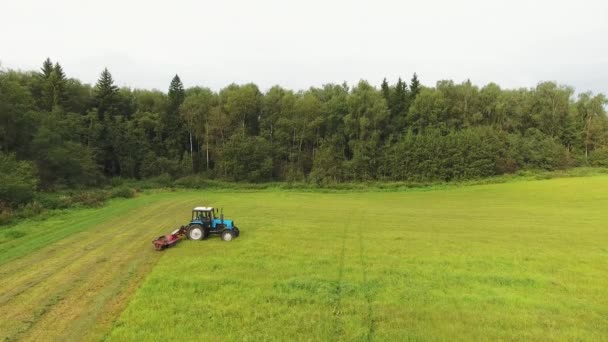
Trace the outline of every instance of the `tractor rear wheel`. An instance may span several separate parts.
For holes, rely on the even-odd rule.
[[[230,230],[224,230],[221,234],[221,238],[225,241],[232,241],[235,236],[234,232]]]
[[[238,237],[240,234],[240,232],[238,228],[236,227],[234,227],[233,230],[235,233],[235,237]]]
[[[191,225],[188,230],[187,235],[190,240],[201,240],[205,238],[205,229],[200,225]]]

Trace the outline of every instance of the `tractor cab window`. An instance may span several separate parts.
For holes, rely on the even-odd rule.
[[[213,210],[206,210],[204,211],[193,211],[192,218],[194,220],[206,221],[210,221],[214,219],[215,217]]]
[[[201,217],[200,216],[201,220],[205,221],[209,221],[213,219],[212,216],[211,211],[204,211],[200,213]]]
[[[199,220],[203,221],[204,220],[208,217],[208,212],[202,211],[195,211],[197,212],[193,212],[193,219]]]

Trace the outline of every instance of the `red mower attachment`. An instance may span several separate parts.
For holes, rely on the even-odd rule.
[[[186,235],[188,227],[182,225],[180,228],[174,231],[170,234],[163,236],[159,236],[156,240],[152,241],[154,246],[157,251],[161,251],[165,249],[174,245]]]

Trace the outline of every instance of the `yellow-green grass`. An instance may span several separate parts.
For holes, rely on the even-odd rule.
[[[177,216],[167,215],[167,211],[178,212],[198,194],[183,194],[177,198],[171,193],[159,193],[128,200],[114,200],[106,207],[95,209],[73,210],[53,217],[45,221],[28,220],[16,226],[0,230],[0,330],[0,340],[29,340],[34,341],[57,340],[65,341],[84,340],[99,340],[106,334],[134,291],[161,255],[150,248],[152,239],[183,221]]]
[[[310,193],[270,190],[256,192],[182,191],[145,194],[134,199],[113,201],[103,208],[69,211],[42,222],[28,221],[0,232],[0,340],[109,340],[113,341],[158,340],[455,340],[602,340],[608,333],[608,175],[398,192],[362,192]],[[206,241],[185,241],[163,252],[152,251],[151,239],[189,220],[191,206],[202,204],[224,207],[226,217],[235,219],[243,234],[230,244],[214,237]]]
[[[229,244],[215,238],[203,242],[187,241],[166,252],[137,291],[107,337],[110,341],[137,340],[453,340],[602,340],[608,335],[608,176],[462,187],[438,191],[346,193],[327,194],[287,192],[235,193],[202,193],[208,204],[225,206],[227,216],[235,219],[243,235]],[[187,206],[167,214],[184,217]],[[176,200],[190,194],[175,193]]]

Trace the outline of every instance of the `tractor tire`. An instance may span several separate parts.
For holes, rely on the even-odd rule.
[[[229,230],[224,230],[221,234],[222,241],[223,240],[228,242],[231,241],[235,238],[235,234],[233,231]]]
[[[200,225],[191,225],[188,230],[187,235],[190,240],[203,240],[206,236],[206,230]]]
[[[237,229],[239,228],[235,226],[233,229],[233,230],[235,233],[235,237],[239,237],[240,233],[239,229]]]

